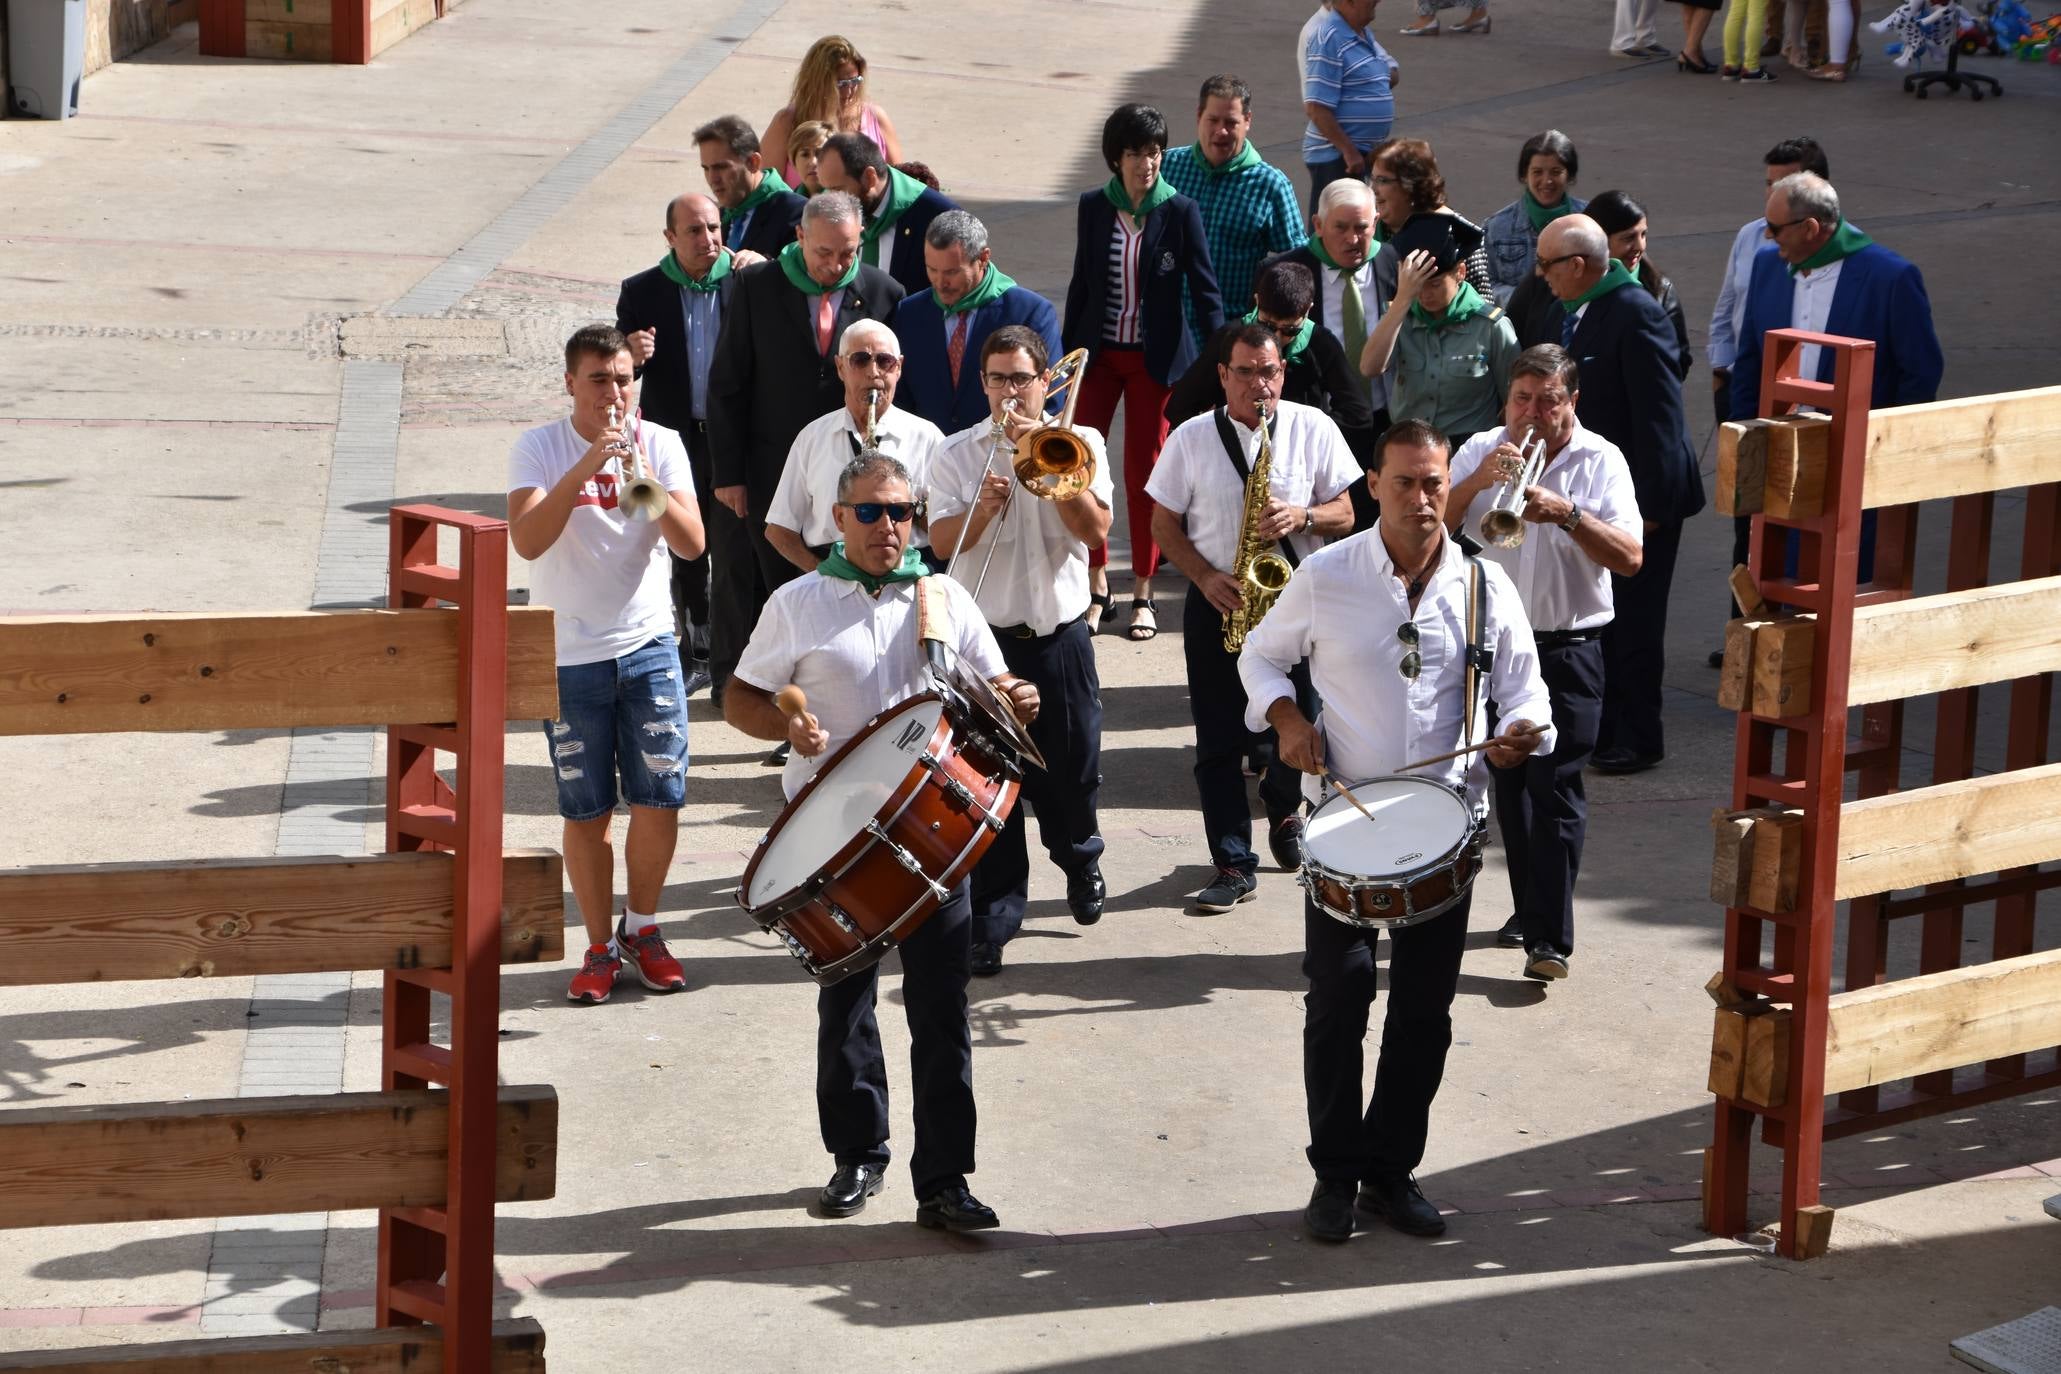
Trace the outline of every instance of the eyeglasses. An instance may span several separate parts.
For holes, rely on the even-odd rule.
[[[983,375],[984,384],[990,389],[1019,391],[1029,387],[1039,380],[1041,374],[1020,372],[1006,374],[986,371]]]
[[[1539,258],[1536,263],[1536,271],[1542,275],[1557,265],[1583,257],[1583,254],[1575,253],[1552,258]]]
[[[1804,217],[1799,219],[1781,223],[1768,222],[1765,227],[1765,236],[1769,239],[1776,239],[1785,230],[1810,221],[1814,217]]]
[[[1398,665],[1401,676],[1407,681],[1415,682],[1421,672],[1422,660],[1419,650],[1420,638],[1418,628],[1413,621],[1407,621],[1398,627],[1397,638],[1407,649]]]
[[[1370,184],[1374,186],[1386,186],[1393,187],[1401,184],[1399,178],[1376,173],[1370,179]]]
[[[850,78],[841,78],[837,80],[836,85],[839,90],[853,90],[859,88],[863,83],[864,78],[860,75]]]
[[[918,508],[914,502],[895,502],[891,503],[871,502],[849,503],[840,501],[838,504],[849,510],[860,524],[869,526],[876,523],[885,513],[892,522],[899,524],[912,520]]]
[[[1298,337],[1307,320],[1306,316],[1290,322],[1286,322],[1262,317],[1260,323],[1271,330],[1282,339],[1292,340]]]
[[[1271,382],[1281,377],[1283,369],[1279,365],[1269,364],[1265,365],[1231,365],[1229,371],[1240,380],[1248,382],[1255,380]]]
[[[877,365],[883,372],[892,373],[899,370],[902,364],[902,358],[891,353],[860,350],[844,355],[847,362],[856,367],[864,369]]]

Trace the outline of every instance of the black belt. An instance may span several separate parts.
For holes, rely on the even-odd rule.
[[[689,419],[686,426],[688,431],[703,434],[707,433],[708,427],[707,421],[703,419]]]
[[[1535,644],[1541,649],[1565,647],[1599,639],[1605,627],[1598,626],[1580,630],[1534,632]]]
[[[1001,638],[1032,639],[1055,636],[1084,619],[1086,611],[1056,626],[1049,636],[1043,635],[1027,624],[1019,624],[1008,626],[991,626],[992,633]]]

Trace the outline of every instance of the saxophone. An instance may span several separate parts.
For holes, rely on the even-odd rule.
[[[1226,653],[1238,654],[1249,631],[1262,619],[1291,579],[1292,569],[1286,559],[1268,548],[1274,541],[1261,538],[1257,530],[1270,496],[1271,447],[1266,403],[1259,405],[1260,440],[1257,455],[1245,485],[1245,506],[1232,573],[1242,595],[1241,605],[1224,618],[1223,643]]]

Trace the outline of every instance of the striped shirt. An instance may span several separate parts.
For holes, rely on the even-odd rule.
[[[1135,345],[1141,343],[1142,281],[1140,270],[1141,227],[1135,225],[1128,215],[1120,211],[1115,216],[1109,251],[1107,305],[1101,336],[1104,341],[1124,345]]]
[[[1359,150],[1366,151],[1387,138],[1394,118],[1394,101],[1390,86],[1391,58],[1369,31],[1357,31],[1334,11],[1315,30],[1304,53],[1303,101],[1332,108],[1346,135]],[[1302,153],[1306,162],[1326,162],[1340,159],[1340,153],[1312,121],[1306,127]]]
[[[1262,259],[1299,247],[1306,237],[1300,204],[1293,186],[1282,171],[1260,160],[1236,174],[1218,172],[1192,144],[1167,151],[1161,173],[1180,193],[1197,202],[1226,315],[1232,319],[1250,310],[1254,276]],[[1184,281],[1183,299],[1189,325],[1198,347],[1205,341],[1205,332],[1195,318],[1192,297]]]

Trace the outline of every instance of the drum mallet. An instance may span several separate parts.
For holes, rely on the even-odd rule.
[[[775,707],[791,722],[799,719],[807,730],[816,728],[816,723],[807,710],[807,700],[804,690],[793,683],[780,689],[773,697]]]

